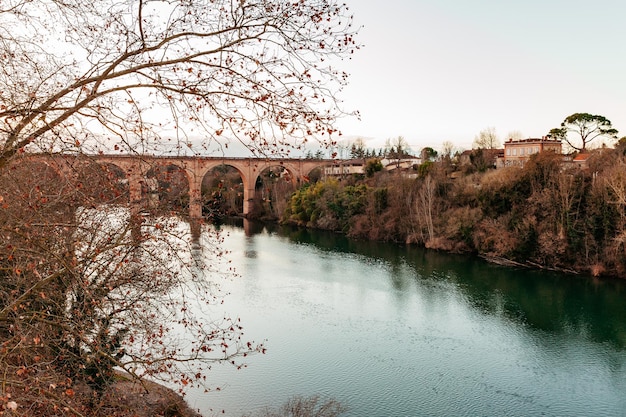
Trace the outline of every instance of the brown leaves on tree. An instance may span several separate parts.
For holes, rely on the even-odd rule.
[[[349,113],[340,108],[338,95],[346,83],[345,74],[333,68],[358,47],[347,6],[328,1],[260,2],[202,1],[167,3],[108,0],[68,4],[61,2],[10,0],[0,15],[0,25],[13,28],[0,45],[0,56],[9,57],[0,75],[0,229],[3,239],[0,249],[0,325],[2,386],[13,394],[17,404],[31,404],[31,415],[87,414],[93,398],[85,403],[80,386],[99,393],[114,379],[113,369],[124,369],[130,377],[177,378],[186,387],[203,382],[196,370],[187,373],[189,364],[205,363],[200,372],[204,376],[212,360],[238,363],[239,356],[265,351],[262,345],[241,341],[241,329],[235,320],[202,321],[187,307],[189,293],[208,303],[222,300],[198,277],[181,273],[192,268],[185,246],[188,233],[169,215],[189,203],[189,179],[184,171],[157,166],[140,189],[131,189],[127,177],[135,173],[121,172],[113,166],[96,164],[79,152],[161,153],[171,131],[176,152],[189,151],[186,145],[201,137],[200,149],[208,149],[218,140],[240,140],[260,155],[284,153],[313,138],[331,144],[335,119]],[[32,152],[53,154],[65,151],[76,158],[49,164],[29,158]],[[150,216],[128,211],[130,199],[146,200],[156,195]],[[179,347],[176,331],[190,332],[191,354]]]

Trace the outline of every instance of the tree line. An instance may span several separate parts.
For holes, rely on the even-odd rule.
[[[343,180],[329,179],[302,187],[292,196],[282,218],[287,224],[341,231],[352,237],[423,245],[428,248],[477,254],[500,262],[608,276],[626,277],[626,140],[622,139],[615,148],[601,148],[594,151],[587,162],[588,169],[564,165],[563,156],[548,152],[534,154],[523,167],[512,167],[494,170],[469,170],[467,174],[451,175],[454,170],[450,160],[443,158],[416,169],[416,178],[380,171],[370,175],[354,176]]]

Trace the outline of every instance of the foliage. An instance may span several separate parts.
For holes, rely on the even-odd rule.
[[[533,154],[523,167],[509,167],[450,179],[442,161],[431,162],[417,180],[384,173],[363,181],[368,187],[358,210],[346,210],[344,203],[355,186],[332,182],[332,191],[318,194],[307,193],[307,203],[314,207],[319,218],[334,218],[334,222],[311,221],[307,226],[330,228],[344,232],[353,237],[420,244],[430,248],[452,251],[473,252],[496,259],[507,259],[521,264],[568,271],[581,271],[597,275],[626,276],[626,159],[620,147],[614,149],[600,149],[593,152],[589,160],[589,171],[565,164],[560,156],[550,152]]]
[[[429,160],[426,160],[418,166],[418,169],[417,169],[419,177],[425,178],[430,172],[433,167],[433,162]]]
[[[388,198],[388,190],[385,186],[385,188],[379,188],[375,189],[373,193],[374,199],[374,210],[376,214],[380,214],[387,208],[389,203]]]
[[[424,148],[423,148],[420,154],[420,155],[424,162],[430,161],[434,161],[437,157],[438,156],[438,152],[431,147],[426,147]]]
[[[613,128],[611,122],[606,117],[599,115],[594,115],[587,113],[575,113],[566,117],[559,128],[550,129],[549,135],[565,141],[571,148],[581,152],[585,152],[589,143],[595,139],[601,137],[605,137],[611,139],[617,139],[617,130]],[[569,133],[574,133],[581,143],[576,142],[568,136]]]
[[[376,158],[372,158],[374,159],[370,159],[366,162],[365,171],[367,177],[371,177],[377,172],[378,172],[382,171],[383,167],[381,160]]]
[[[306,186],[296,191],[291,197],[289,206],[285,213],[284,218],[286,222],[325,229],[348,231],[350,219],[354,216],[362,213],[367,201],[368,187],[364,184],[354,186],[348,185],[343,187],[337,180],[332,179],[321,181],[311,186]]]
[[[353,144],[351,145],[350,154],[350,158],[355,159],[361,159],[366,157],[367,155],[367,151],[366,149],[364,140],[361,138],[357,138]]]

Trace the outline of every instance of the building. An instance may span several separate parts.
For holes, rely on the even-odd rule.
[[[364,159],[353,159],[349,160],[337,160],[333,165],[329,165],[324,168],[324,174],[327,176],[342,176],[356,174],[363,174],[365,171],[364,167],[366,162]]]
[[[382,165],[386,171],[403,170],[407,170],[411,169],[415,166],[422,164],[422,159],[418,157],[408,156],[403,158],[385,158],[381,160]]]
[[[589,169],[588,168],[588,161],[592,154],[588,153],[578,153],[572,160],[573,164],[577,167],[583,170]]]
[[[355,174],[364,174],[367,161],[367,159],[361,158],[345,160],[336,160],[333,165],[329,165],[324,168],[324,174],[327,176],[343,176]],[[380,161],[385,171],[393,171],[397,170],[402,171],[408,171],[412,170],[414,166],[420,165],[422,162],[421,158],[411,156],[406,158],[392,159],[385,158]]]
[[[547,137],[543,137],[541,138],[533,138],[516,140],[510,139],[504,143],[504,167],[515,166],[523,167],[524,163],[529,159],[531,155],[542,152],[550,151],[560,155],[562,152],[562,145],[561,140],[554,140]]]

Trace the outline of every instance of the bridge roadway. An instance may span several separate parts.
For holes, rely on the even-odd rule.
[[[243,185],[243,216],[248,214],[255,196],[255,187],[258,177],[265,169],[273,167],[283,167],[289,174],[294,185],[307,181],[309,175],[313,169],[335,164],[336,160],[284,158],[240,158],[218,157],[184,156],[113,155],[108,154],[92,155],[41,154],[31,154],[27,158],[41,162],[60,172],[76,172],[76,165],[86,160],[96,162],[100,164],[111,164],[123,171],[128,181],[131,206],[139,207],[142,203],[142,184],[146,182],[148,171],[153,168],[173,165],[181,169],[186,175],[189,186],[189,216],[193,219],[198,219],[202,217],[201,187],[204,176],[213,169],[222,165],[231,166],[239,172]]]

